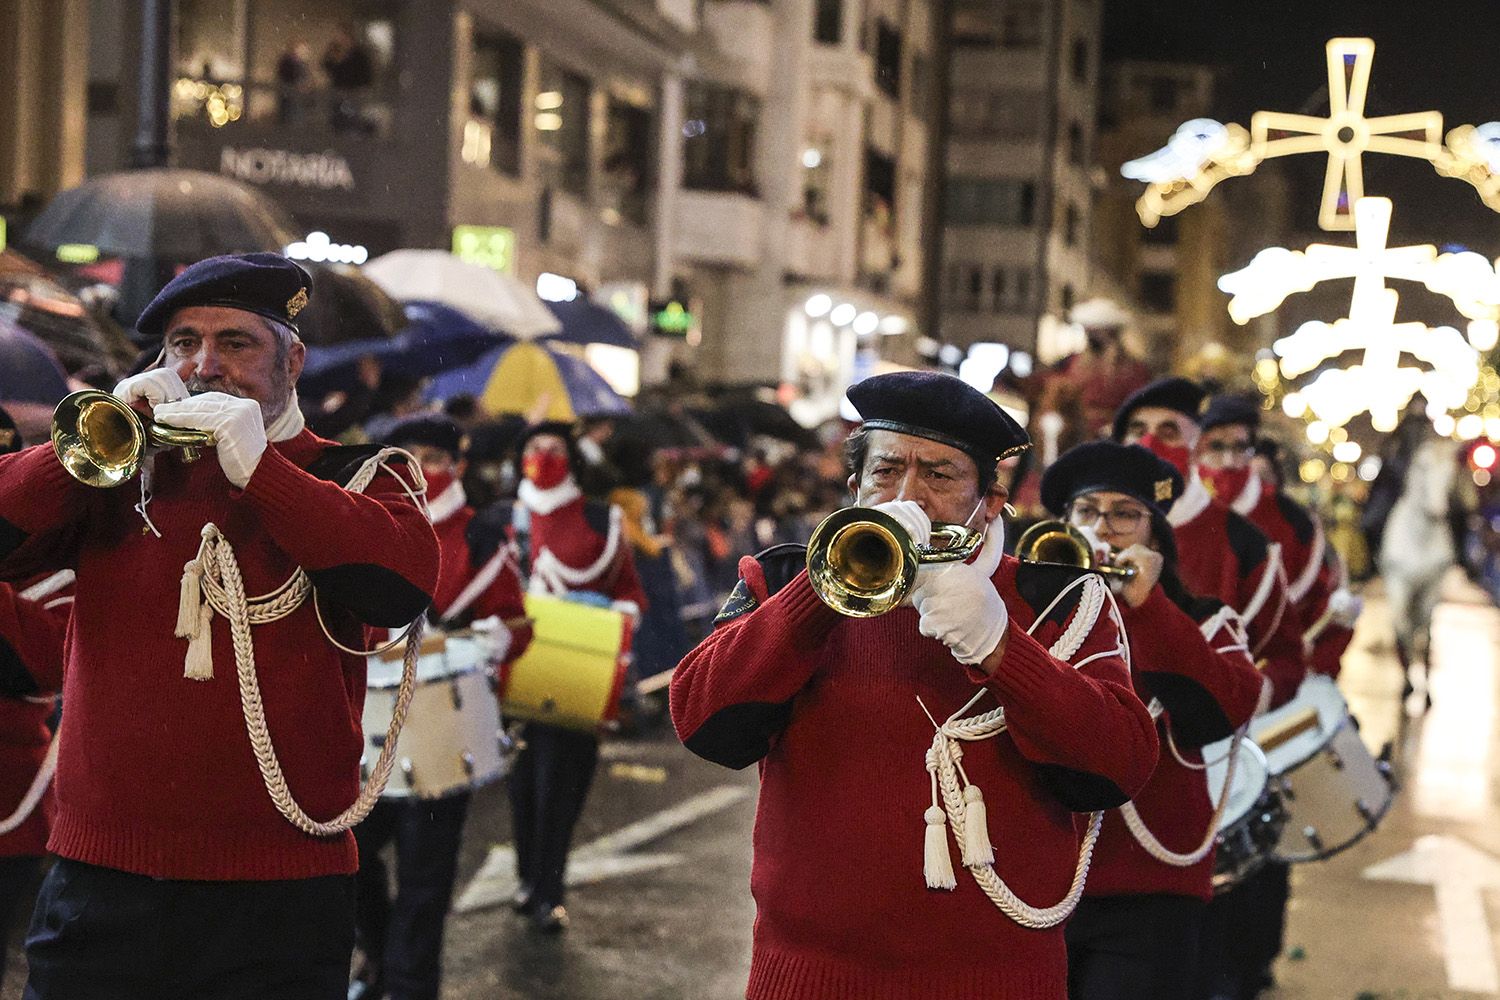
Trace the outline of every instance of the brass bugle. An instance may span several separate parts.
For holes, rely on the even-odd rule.
[[[1044,520],[1026,529],[1018,539],[1015,553],[1017,558],[1027,562],[1060,564],[1089,570],[1123,580],[1133,579],[1137,568],[1130,566],[1116,566],[1097,558],[1094,547],[1076,526],[1061,520]]]
[[[983,544],[984,534],[959,525],[934,522],[929,543],[919,545],[893,516],[871,508],[847,507],[830,514],[814,530],[808,542],[807,565],[810,583],[819,597],[830,607],[846,616],[866,618],[883,614],[901,604],[913,585],[919,565],[965,561]]]
[[[175,427],[144,418],[128,404],[112,394],[96,390],[82,390],[64,397],[55,408],[51,428],[51,440],[58,459],[72,477],[89,486],[107,488],[124,484],[139,472],[147,447],[181,448],[183,461],[196,461],[199,449],[214,445],[213,435],[207,431]]]

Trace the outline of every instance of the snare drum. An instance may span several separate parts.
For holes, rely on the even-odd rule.
[[[1387,764],[1376,761],[1359,736],[1358,728],[1333,680],[1320,674],[1307,677],[1290,703],[1252,722],[1251,735],[1263,750],[1290,817],[1273,855],[1284,862],[1321,860],[1346,848],[1374,829],[1389,807],[1394,789]]]
[[[508,716],[592,732],[617,717],[629,656],[632,632],[626,614],[603,607],[540,594],[525,595],[526,615],[534,621],[534,637],[524,653],[504,672],[501,683],[501,700]]]
[[[395,798],[436,798],[483,786],[504,776],[508,761],[501,751],[501,732],[498,706],[491,684],[488,645],[474,634],[434,634],[425,637],[416,667],[416,684],[398,743],[398,755],[383,795]],[[366,744],[361,766],[368,776],[385,741],[401,681],[403,643],[384,654],[368,657],[368,686],[362,718]]]
[[[1202,749],[1207,762],[1206,778],[1211,800],[1216,801],[1221,793],[1228,796],[1220,818],[1212,885],[1215,895],[1227,891],[1255,872],[1276,847],[1286,821],[1286,815],[1276,783],[1272,780],[1266,759],[1258,746],[1247,737],[1242,737],[1231,786],[1224,790],[1229,740]]]

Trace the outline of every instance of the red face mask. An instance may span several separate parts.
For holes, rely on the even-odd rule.
[[[1200,465],[1198,469],[1199,475],[1213,496],[1225,503],[1232,503],[1240,496],[1249,480],[1252,472],[1251,467],[1211,469]]]
[[[455,481],[456,477],[451,471],[428,471],[424,470],[424,474],[427,484],[427,495],[429,500],[434,499],[446,491]]]
[[[1185,481],[1189,477],[1190,459],[1189,449],[1184,445],[1168,444],[1157,439],[1154,435],[1146,434],[1139,439],[1138,443],[1154,453],[1160,458],[1172,464],[1182,475]]]
[[[534,485],[543,490],[552,489],[562,484],[569,474],[569,464],[566,456],[555,452],[541,452],[524,459],[522,470],[524,477],[532,481]]]

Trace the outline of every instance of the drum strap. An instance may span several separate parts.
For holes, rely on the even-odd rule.
[[[501,545],[494,555],[475,575],[450,605],[443,613],[443,620],[451,620],[459,617],[494,583],[513,553],[508,545]]]
[[[964,741],[980,741],[996,737],[1006,729],[1003,706],[973,717],[962,717],[988,692],[983,689],[941,725],[928,713],[936,731],[932,745],[925,754],[925,766],[931,780],[932,804],[925,813],[924,874],[929,888],[956,889],[944,826],[950,827],[965,867],[994,905],[1019,925],[1033,930],[1056,927],[1071,915],[1081,897],[1102,823],[1103,812],[1092,812],[1069,889],[1061,901],[1050,907],[1036,907],[1021,900],[996,872],[994,853],[988,836],[986,812],[980,789],[969,782],[961,764]],[[1031,634],[1065,595],[1077,587],[1084,588],[1070,625],[1049,649],[1049,654],[1069,662],[1092,631],[1107,603],[1122,637],[1123,626],[1110,589],[1094,574],[1082,575],[1061,591],[1027,631]],[[1129,648],[1122,640],[1118,645],[1072,664],[1076,669],[1101,656],[1120,654],[1129,664]]]
[[[1306,595],[1315,581],[1322,565],[1326,541],[1324,532],[1319,521],[1315,517],[1313,520],[1314,534],[1308,560],[1296,580],[1288,586],[1288,598],[1294,603],[1299,603]]]
[[[426,613],[418,616],[404,633],[384,649],[405,637],[406,645],[402,677],[384,745],[368,782],[348,809],[327,823],[310,817],[292,795],[270,737],[259,686],[251,627],[285,618],[311,596],[316,617],[330,643],[347,653],[362,656],[372,652],[347,648],[330,633],[324,621],[309,577],[300,567],[280,587],[260,597],[248,598],[234,551],[218,527],[210,522],[203,527],[199,554],[184,567],[176,635],[190,640],[184,676],[199,681],[213,679],[211,626],[215,611],[228,620],[234,647],[241,704],[249,740],[266,788],[278,811],[297,828],[313,836],[333,836],[352,828],[367,816],[384,789],[395,761],[395,750],[415,686],[416,667]],[[414,457],[398,448],[383,448],[364,462],[344,489],[362,494],[382,467],[394,476],[425,515],[425,480]],[[417,477],[414,491],[386,460],[402,454]]]

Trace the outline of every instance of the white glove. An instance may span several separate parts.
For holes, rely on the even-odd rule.
[[[905,528],[913,540],[919,545],[931,544],[931,520],[916,501],[896,500],[879,504],[872,509],[880,511],[892,517]]]
[[[171,426],[203,430],[213,434],[220,464],[229,482],[242,489],[246,487],[267,447],[267,440],[262,412],[258,401],[218,392],[206,392],[177,402],[168,402],[156,407],[153,415],[157,421]]]
[[[1340,588],[1330,595],[1328,608],[1332,613],[1331,621],[1345,628],[1353,628],[1363,608],[1363,599],[1344,588]]]
[[[910,600],[919,613],[919,630],[925,636],[938,639],[948,646],[956,659],[965,664],[978,664],[998,647],[1008,627],[1008,611],[990,579],[999,565],[1003,553],[1004,537],[1003,517],[997,515],[989,526],[978,558],[972,563],[953,563],[925,566],[919,569]]]
[[[114,387],[113,394],[128,404],[143,400],[153,407],[187,398],[189,394],[182,380],[174,370],[166,368],[158,368],[125,378]]]

